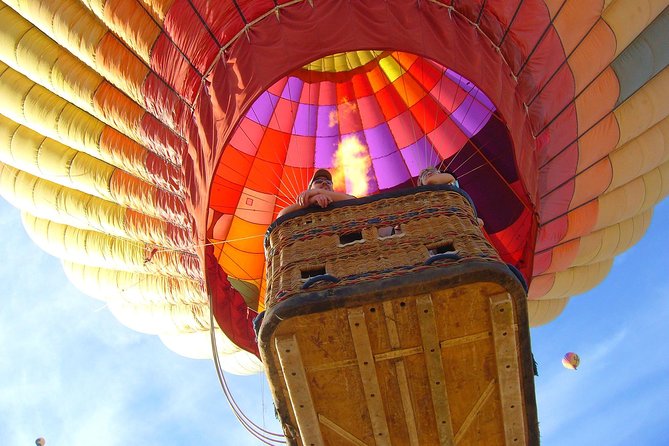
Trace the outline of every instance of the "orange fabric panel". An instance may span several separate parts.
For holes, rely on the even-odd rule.
[[[111,30],[120,35],[136,53],[146,61],[148,61],[151,50],[161,31],[143,6],[135,0],[106,0],[104,11],[104,20]]]
[[[611,68],[607,68],[604,72],[593,81],[576,99],[577,114],[579,134],[583,133],[591,127],[613,109],[618,98],[619,94],[619,85],[617,77]]]
[[[567,232],[564,237],[564,240],[570,240],[590,233],[595,227],[599,213],[599,203],[597,199],[592,201],[567,213],[568,221]]]
[[[373,69],[366,73],[366,76],[373,91],[375,93],[381,90],[386,87],[389,83],[389,79],[385,75],[383,71],[377,67]]]
[[[264,264],[264,246],[263,241],[265,233],[267,229],[268,224],[256,224],[245,221],[234,215],[227,238],[229,241],[225,244],[232,246],[236,249],[247,253],[260,254],[262,263]],[[262,274],[258,274],[255,278],[260,278]],[[245,263],[239,262],[243,265]]]
[[[101,116],[104,116],[112,122],[116,122],[121,121],[130,130],[138,136],[142,117],[145,111],[120,91],[106,81],[103,81],[96,90],[93,99],[96,112],[99,112]]]
[[[551,262],[546,270],[542,271],[537,271],[536,269],[532,272],[535,274],[540,274],[550,272],[556,272],[565,270],[572,266],[579,252],[580,244],[580,239],[575,239],[559,245],[552,249]]]
[[[566,54],[571,53],[581,41],[596,21],[598,21],[601,13],[602,6],[601,2],[595,1],[567,1],[561,9],[559,13],[553,22],[553,26],[557,31]]]
[[[615,56],[616,44],[615,37],[613,33],[603,20],[599,20],[584,40],[575,50],[570,56],[568,62],[574,77],[576,94],[580,92],[600,73],[612,62]]]
[[[532,279],[530,286],[529,285],[528,299],[540,299],[544,296],[551,290],[553,286],[555,281],[555,277],[554,273],[544,275],[536,276],[535,275]]]
[[[235,212],[235,216],[247,222],[268,226],[273,220],[273,215],[276,199],[274,194],[264,194],[244,187]]]
[[[571,209],[593,199],[595,199],[606,191],[612,180],[613,174],[612,167],[609,159],[605,158],[589,168],[575,178],[576,185],[570,206]]]
[[[586,168],[605,157],[617,147],[620,133],[617,121],[612,113],[610,113],[587,132],[579,139],[579,153],[577,171],[582,171]]]
[[[219,259],[219,263],[225,272],[231,276],[243,280],[253,280],[262,277],[262,271],[264,268],[264,254],[250,253],[241,251],[235,248],[228,243],[225,243],[222,250]]]
[[[112,74],[115,80],[119,80],[124,84],[129,86],[131,94],[135,100],[141,100],[142,96],[141,93],[142,84],[149,72],[149,68],[134,54],[115,36],[109,31],[102,39],[98,45],[96,51],[96,63],[100,66],[101,70]]]

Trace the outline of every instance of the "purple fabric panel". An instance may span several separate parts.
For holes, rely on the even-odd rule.
[[[275,107],[278,102],[278,98],[270,93],[265,91],[258,97],[249,110],[246,115],[251,120],[263,126],[267,126],[272,115]]]
[[[293,127],[293,133],[297,135],[306,136],[315,136],[317,127],[317,116],[318,106],[309,104],[299,103]]]
[[[393,152],[397,152],[398,148],[387,124],[383,123],[373,128],[365,129],[364,133],[371,159],[383,157],[388,155]]]
[[[382,190],[391,188],[408,180],[412,176],[408,170],[406,165],[399,152],[394,152],[387,156],[381,158],[373,159],[372,163],[376,176],[376,180],[378,184],[378,188]]]
[[[408,167],[412,177],[418,175],[422,169],[434,165],[440,161],[440,159],[432,145],[426,137],[422,137],[416,142],[401,150],[401,153],[405,163]]]
[[[333,161],[334,155],[338,147],[339,140],[338,136],[326,136],[322,137],[316,137],[314,163],[314,167],[319,168],[329,168],[333,167]]]
[[[281,95],[282,98],[292,100],[290,101],[297,102],[300,100],[302,89],[304,82],[298,78],[294,77],[290,77],[287,82]]]
[[[336,118],[337,115],[337,109],[336,105],[331,105],[327,106],[322,106],[318,107],[317,116],[317,123],[316,136],[318,137],[339,136],[339,127],[336,121],[331,122],[330,116],[332,112]]]
[[[456,110],[452,113],[450,117],[466,135],[470,138],[483,128],[490,118],[493,113],[472,96],[468,96]]]

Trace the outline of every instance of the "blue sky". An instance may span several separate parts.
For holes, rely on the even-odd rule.
[[[58,260],[42,252],[30,241],[21,225],[19,212],[0,199],[0,230],[3,236],[0,252],[4,260],[0,272],[3,289],[0,313],[0,444],[10,446],[33,445],[36,437],[44,436],[48,446],[174,445],[209,444],[245,446],[260,444],[237,423],[220,389],[212,362],[185,359],[167,350],[157,338],[133,332],[117,322],[102,303],[79,293],[66,279]],[[649,231],[639,244],[617,258],[611,274],[597,289],[573,299],[561,317],[549,325],[532,330],[532,343],[540,374],[536,383],[542,446],[619,445],[669,445],[669,355],[669,266],[665,258],[669,245],[669,200],[659,204]],[[271,398],[263,376],[237,377],[228,375],[238,402],[257,423],[275,432],[279,429],[273,418]],[[578,371],[565,370],[559,361],[566,351],[577,351],[583,360]]]

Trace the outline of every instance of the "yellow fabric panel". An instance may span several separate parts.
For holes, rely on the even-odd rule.
[[[155,253],[151,254],[153,247],[137,242],[114,237],[94,231],[88,231],[38,218],[25,212],[22,213],[24,225],[33,240],[43,249],[53,255],[62,259],[94,266],[114,269],[131,272],[139,272],[149,274],[163,274],[173,277],[180,277],[201,280],[201,271],[199,267],[199,262],[194,255],[175,251],[158,249]]]
[[[647,210],[656,204],[669,193],[669,163],[664,163],[657,168],[617,189],[602,195],[599,199],[599,214],[594,229],[598,229],[615,224]]]
[[[553,273],[555,278],[553,285],[549,291],[544,295],[538,298],[538,300],[544,300],[559,299],[568,297],[583,293],[591,289],[601,282],[608,274],[612,265],[613,259],[582,266],[576,266],[560,272]]]
[[[109,151],[100,149],[100,140],[106,125],[90,115],[28,79],[0,61],[0,95],[3,99],[0,103],[0,114],[5,116],[38,132],[71,147],[89,154],[146,180],[150,180],[151,176],[144,165],[147,151],[135,142],[119,133],[119,144],[108,147]]]
[[[95,51],[99,42],[108,31],[100,21],[77,0],[44,1],[40,0],[6,0],[5,3],[9,4],[12,8],[37,26],[60,44],[76,55],[90,66],[95,66]]]
[[[403,74],[403,70],[399,63],[391,56],[383,57],[379,62],[379,66],[387,78],[392,82],[396,80]]]
[[[106,26],[97,19],[94,14],[76,0],[68,0],[56,2],[50,2],[10,0],[12,7],[26,17],[60,46],[70,51],[75,57],[80,59],[115,85],[136,102],[142,103],[141,83],[148,73],[148,68],[133,54],[109,32]],[[111,61],[109,55],[100,55],[99,50],[103,42],[109,42],[112,38],[116,43],[113,57],[119,60]],[[75,20],[82,22],[78,26],[68,28],[67,24]],[[64,82],[64,77],[61,81],[58,76],[54,76],[52,82],[56,85],[60,82]],[[64,61],[62,71],[67,74],[67,67],[70,62]],[[85,78],[80,74],[73,74],[74,77]],[[83,81],[79,79],[74,85]],[[61,8],[56,7],[60,4]]]
[[[5,117],[0,115],[0,161],[39,177],[106,199],[114,199],[108,186],[115,168],[84,153],[80,152],[42,135]]]
[[[178,197],[158,190],[156,187],[87,154],[73,149],[14,122],[0,114],[0,161],[16,168],[58,184],[101,198],[115,202],[122,206],[141,211],[149,216],[168,221],[179,226],[186,226],[188,222],[184,204]]]
[[[529,322],[531,327],[535,327],[549,323],[560,315],[568,303],[570,298],[564,298],[545,300],[527,300]]]
[[[616,49],[616,56],[622,52],[669,4],[668,0],[614,0],[606,8],[601,15],[613,31],[616,37],[617,48]]]
[[[92,1],[91,6],[92,12],[105,23],[107,27],[123,40],[145,63],[150,64],[150,58],[151,50],[156,40],[160,34],[161,30],[138,1],[134,0],[107,0],[103,2]]]
[[[607,190],[611,182],[612,172],[611,166],[609,160],[605,158],[587,169],[583,173],[578,173],[575,177],[575,182],[574,191],[569,208],[572,209],[596,198]]]
[[[77,59],[33,25],[7,6],[0,10],[0,23],[9,25],[0,27],[0,58],[13,68],[31,79],[81,107],[91,109],[93,93],[102,81],[102,77]]]
[[[126,326],[136,331],[149,334],[192,332],[196,331],[209,330],[209,309],[207,304],[144,304],[144,305],[121,301],[108,302],[108,308],[119,321]]]
[[[578,157],[577,172],[581,172],[597,162],[604,158],[618,146],[619,140],[619,128],[613,112],[609,114],[601,120],[578,139]]]
[[[106,268],[89,266],[74,262],[64,261],[63,266],[68,279],[85,294],[103,301],[113,301],[120,300],[142,304],[160,303],[177,304],[201,304],[208,303],[208,299],[200,282],[184,278],[179,278],[115,270]]]
[[[237,347],[217,328],[215,330],[216,340],[216,344],[221,362],[221,366],[224,371],[238,375],[248,375],[257,373],[263,371],[263,366],[259,359],[253,355],[241,350]],[[212,348],[209,330],[189,333],[179,333],[178,335],[164,334],[159,334],[161,341],[171,350],[182,356],[195,359],[212,359]]]
[[[171,6],[174,2],[174,0],[140,0],[157,20],[162,24],[167,13]]]
[[[611,184],[609,190],[617,188],[633,179],[668,161],[669,161],[669,116],[665,118],[639,136],[631,140],[621,147],[610,154],[610,159],[613,171],[613,179]]]
[[[616,118],[620,127],[620,145],[624,144],[636,137],[669,115],[669,102],[667,93],[669,90],[669,67],[666,67],[657,75],[633,95],[619,106],[614,112]]]
[[[638,242],[645,233],[650,223],[653,211],[650,209],[614,225],[601,229],[581,238],[578,253],[571,266],[581,266],[587,264],[600,262],[607,259],[611,259],[615,256],[625,251]]]
[[[204,359],[211,357],[211,345],[208,325],[194,331],[195,322],[187,320],[192,307],[208,308],[208,299],[199,282],[156,275],[133,273],[89,266],[65,261],[63,267],[68,278],[76,287],[86,294],[111,304],[115,314],[121,316],[120,320],[140,332],[157,334],[168,348],[184,356]],[[240,350],[216,327],[216,343],[225,370],[232,373],[243,374],[257,373],[262,370],[262,366],[254,356]],[[158,318],[146,315],[147,308],[160,309]],[[202,320],[198,319],[197,324],[202,326]],[[168,320],[160,319],[167,316]]]

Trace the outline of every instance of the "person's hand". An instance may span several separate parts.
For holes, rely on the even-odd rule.
[[[311,204],[311,199],[315,194],[314,195],[314,190],[309,189],[302,192],[297,196],[296,203],[297,204],[301,207],[305,207]]]
[[[310,198],[310,204],[315,204],[323,208],[327,207],[332,201],[333,200],[329,197],[323,194],[317,194]]]

